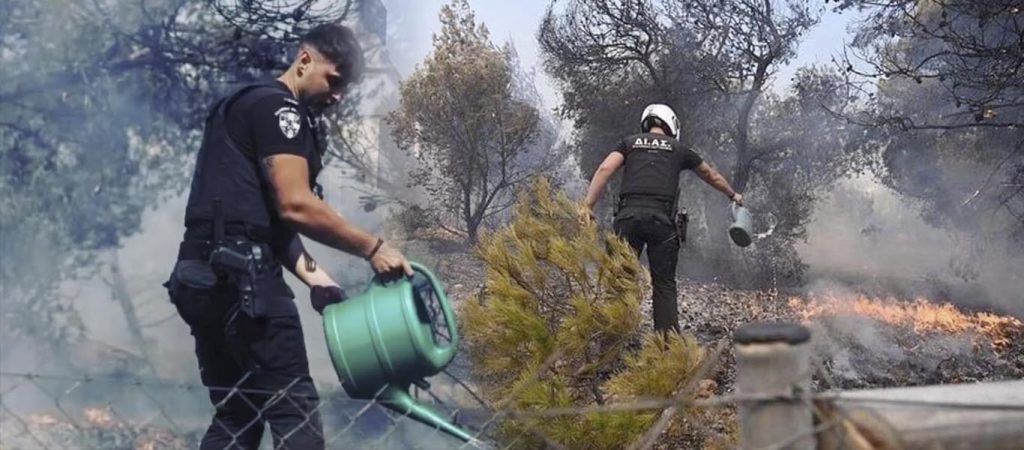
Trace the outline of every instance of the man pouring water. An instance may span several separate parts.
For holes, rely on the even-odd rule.
[[[265,426],[269,427],[275,448],[314,450],[325,448],[317,391],[310,375],[302,328],[293,294],[282,273],[287,269],[310,288],[311,307],[318,312],[346,298],[340,287],[307,252],[300,235],[366,260],[380,276],[394,278],[414,273],[401,251],[348,221],[324,202],[317,178],[322,169],[326,143],[320,118],[325,110],[338,104],[364,69],[362,50],[351,29],[329,22],[311,29],[300,40],[290,67],[278,77],[244,86],[218,101],[207,116],[185,213],[185,232],[172,273],[165,284],[171,300],[193,335],[201,380],[207,388],[215,412],[198,448],[203,450],[259,448]]]
[[[641,117],[641,133],[628,136],[621,140],[599,166],[593,177],[581,209],[581,215],[588,220],[593,217],[592,210],[610,178],[621,166],[624,170],[614,227],[615,232],[629,243],[639,257],[646,246],[653,287],[653,317],[655,330],[662,332],[679,331],[677,304],[676,270],[680,245],[675,219],[679,190],[679,173],[684,170],[694,170],[699,177],[738,205],[743,203],[742,195],[734,191],[726,179],[696,153],[678,141],[679,123],[673,110],[665,104],[652,104],[645,108]]]

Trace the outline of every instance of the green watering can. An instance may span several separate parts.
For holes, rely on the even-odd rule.
[[[428,385],[424,378],[437,374],[454,359],[459,340],[453,311],[441,284],[431,272],[420,264],[412,262],[411,266],[417,274],[412,279],[404,278],[386,283],[375,277],[365,292],[344,301],[324,308],[323,321],[329,354],[344,389],[354,399],[376,400],[386,407],[479,447],[481,443],[470,434],[449,422],[446,416],[416,402],[408,392],[411,383],[427,390]]]

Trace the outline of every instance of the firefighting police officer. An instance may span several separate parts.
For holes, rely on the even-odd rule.
[[[616,234],[624,238],[639,256],[646,246],[653,287],[653,310],[654,328],[660,332],[679,331],[677,304],[676,270],[680,245],[676,227],[674,223],[680,172],[687,169],[696,171],[701,179],[724,194],[732,201],[742,205],[743,199],[716,170],[709,165],[697,154],[678,142],[679,123],[673,110],[665,104],[653,104],[646,107],[641,116],[641,133],[625,137],[600,165],[593,177],[581,209],[583,220],[592,220],[593,208],[609,179],[623,165],[624,169],[614,229]]]
[[[405,257],[389,244],[349,223],[321,200],[315,179],[322,167],[321,157],[326,146],[317,121],[322,110],[340,101],[347,86],[357,80],[363,68],[362,51],[351,30],[340,25],[328,24],[311,29],[301,40],[297,54],[289,69],[276,79],[244,87],[215,104],[207,118],[185,213],[186,232],[167,287],[172,301],[194,336],[200,375],[215,408],[214,417],[201,442],[201,449],[257,449],[266,423],[270,428],[275,447],[306,450],[325,448],[316,392],[310,376],[303,335],[293,294],[283,277],[282,266],[308,285],[314,309],[321,313],[326,305],[345,299],[339,285],[305,252],[299,233],[338,250],[365,258],[377,273],[387,278],[413,274]]]

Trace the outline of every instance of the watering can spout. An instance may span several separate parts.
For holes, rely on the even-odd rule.
[[[447,418],[428,407],[417,403],[408,392],[408,385],[400,386],[389,384],[381,393],[378,399],[380,404],[399,413],[432,427],[445,432],[469,444],[475,448],[486,448],[483,444],[467,432],[452,424]]]

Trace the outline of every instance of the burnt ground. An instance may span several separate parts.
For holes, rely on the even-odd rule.
[[[1013,379],[1024,377],[1024,328],[1006,327],[1007,344],[998,346],[986,335],[971,332],[951,333],[940,331],[917,332],[910,325],[893,325],[862,315],[840,314],[817,317],[804,324],[811,329],[815,357],[821,368],[814,376],[815,390],[872,388]],[[681,322],[704,343],[730,337],[733,331],[744,323],[760,320],[802,321],[789,305],[794,297],[770,292],[733,290],[722,286],[694,284],[681,285],[680,300]],[[721,384],[727,388],[732,384],[732,362],[730,354],[720,377]]]
[[[818,392],[834,389],[842,390],[1024,378],[1024,328],[1007,328],[1007,344],[998,348],[985,336],[970,333],[916,332],[912,327],[893,325],[864,316],[850,315],[824,316],[805,322],[812,331],[812,345],[818,369],[813,376],[813,389]],[[796,293],[782,294],[775,291],[738,290],[721,285],[681,281],[679,297],[680,321],[685,330],[710,347],[723,338],[729,343],[735,330],[744,324],[756,321],[802,321],[791,305],[807,300]],[[412,241],[402,244],[406,254],[432,268],[445,284],[447,295],[455,304],[482,299],[486,268],[466,247],[452,240],[442,239],[430,241]],[[737,431],[735,409],[730,407],[689,412],[673,421],[654,448],[730,448],[736,445]],[[715,382],[702,382],[701,389],[708,395],[728,395],[734,391],[735,365],[731,348],[727,347],[709,378]],[[473,379],[470,362],[463,351],[448,368],[448,372],[471,385]],[[467,410],[459,422],[470,429],[478,429],[490,417]],[[452,394],[463,407],[479,407],[478,403],[456,388],[441,394]],[[643,305],[644,328],[651,328],[650,301],[648,297]]]
[[[1024,328],[1006,327],[1006,345],[997,346],[986,336],[974,333],[916,332],[911,326],[893,325],[858,314],[815,317],[805,324],[812,330],[814,353],[821,369],[814,376],[815,390],[869,388],[1014,379],[1024,378]],[[720,285],[681,281],[679,297],[680,321],[685,331],[693,334],[703,343],[710,345],[721,339],[729,340],[736,329],[746,323],[763,320],[802,321],[790,305],[792,299],[806,300],[802,296],[771,291],[736,290]],[[425,252],[424,262],[430,264],[445,283],[449,297],[456,303],[479,298],[483,288],[485,270],[481,262],[465,249],[448,241],[415,243],[410,253]],[[734,377],[731,350],[723,353],[716,379],[719,394],[731,392]],[[468,361],[457,360],[452,370],[468,377]],[[650,298],[643,304],[645,327],[651,327]]]

